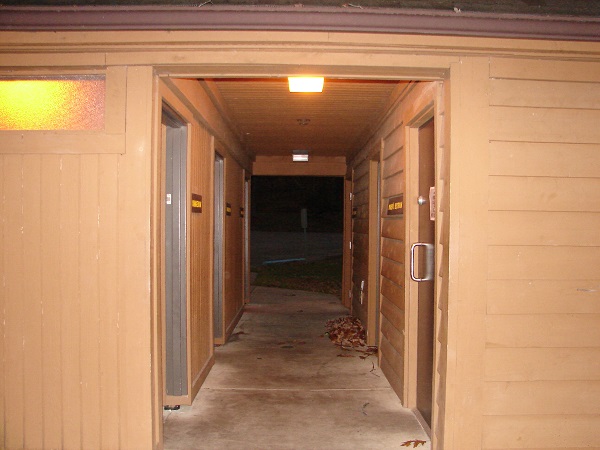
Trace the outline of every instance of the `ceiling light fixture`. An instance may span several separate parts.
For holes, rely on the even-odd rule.
[[[288,77],[289,89],[290,92],[314,92],[319,93],[323,91],[324,77]]]
[[[303,151],[294,151],[292,157],[293,162],[308,162],[309,158],[309,156],[307,152]]]

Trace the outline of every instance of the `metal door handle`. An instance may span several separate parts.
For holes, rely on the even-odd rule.
[[[412,280],[418,282],[430,281],[433,280],[434,270],[434,248],[433,244],[425,243],[415,243],[411,246],[410,265],[410,275]],[[425,247],[425,273],[422,278],[418,278],[415,273],[415,254],[417,247]]]

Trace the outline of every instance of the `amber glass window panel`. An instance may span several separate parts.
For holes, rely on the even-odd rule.
[[[0,78],[0,130],[103,130],[105,122],[106,79],[104,75],[81,75],[79,76],[27,78],[19,79]]]

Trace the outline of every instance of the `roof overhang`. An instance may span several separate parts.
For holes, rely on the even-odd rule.
[[[546,16],[515,14],[494,14],[473,12],[380,8],[376,8],[229,6],[218,6],[208,5],[203,7],[175,6],[78,6],[0,7],[0,31],[66,31],[127,30],[252,30],[386,33],[423,35],[542,39],[579,41],[600,41],[600,19],[595,17]]]

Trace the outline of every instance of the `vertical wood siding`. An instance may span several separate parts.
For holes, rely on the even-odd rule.
[[[483,448],[600,448],[600,332],[600,146],[600,64],[588,64],[581,70],[578,63],[493,59],[491,66],[491,117],[489,217],[489,247],[487,321],[487,344],[485,354],[484,425]]]
[[[149,173],[152,70],[131,69],[129,75],[134,80],[127,93],[138,107],[130,110],[126,154],[80,155],[42,154],[3,154],[0,158],[0,214],[3,281],[0,285],[2,318],[1,373],[1,448],[118,448],[151,447],[150,382],[149,237]]]

